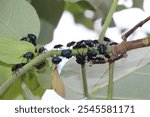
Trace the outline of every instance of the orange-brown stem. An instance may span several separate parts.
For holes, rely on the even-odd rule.
[[[123,54],[127,52],[128,51],[139,48],[150,46],[150,37],[146,37],[146,38],[139,39],[134,41],[130,41],[121,43],[112,47],[112,53],[115,55]]]

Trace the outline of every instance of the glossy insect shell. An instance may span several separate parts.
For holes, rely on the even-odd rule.
[[[32,52],[28,52],[24,54],[23,57],[26,58],[28,59],[26,60],[33,59],[34,58],[34,54]]]
[[[60,48],[64,45],[61,44],[57,44],[59,45],[56,45],[52,48]]]
[[[106,45],[102,44],[99,44],[97,48],[98,48],[99,54],[100,54],[104,55],[106,52],[106,48],[107,50]]]
[[[28,63],[18,63],[20,64],[15,64],[11,69],[12,72],[16,72],[26,64]]]
[[[86,60],[85,56],[81,55],[76,55],[76,62],[79,64],[83,64],[87,61]]]
[[[104,41],[109,42],[111,42],[111,39],[107,38],[109,37],[104,37]]]
[[[43,61],[34,67],[38,68],[36,69],[41,69],[45,66],[46,62],[44,61]]]
[[[54,57],[53,56],[52,61],[54,64],[59,64],[62,60],[62,59],[58,57]]]
[[[37,37],[35,36],[37,35],[32,34],[28,34],[27,36],[30,40],[34,40],[35,41]]]
[[[64,57],[68,58],[68,59],[72,57],[72,54],[70,49],[64,49],[63,51],[62,49],[61,56]]]
[[[47,49],[43,47],[41,47],[40,49],[39,47],[38,53],[40,54],[46,51]]]
[[[19,40],[21,41],[28,41],[27,38],[28,37],[24,37]]]
[[[69,47],[73,46],[76,42],[74,41],[67,43],[67,47]]]
[[[85,40],[85,45],[90,46],[88,47],[93,47],[94,45],[94,44],[93,40]]]

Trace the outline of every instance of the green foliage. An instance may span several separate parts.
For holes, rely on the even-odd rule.
[[[32,0],[32,2],[31,3],[36,10],[39,16],[41,23],[41,28],[39,37],[38,42],[38,44],[42,44],[40,45],[46,44],[52,41],[53,37],[53,32],[56,27],[63,12],[64,8],[64,4],[65,4],[63,0]]]
[[[15,64],[23,62],[23,61],[26,62],[26,61],[27,60],[22,57],[21,56],[26,53],[29,52],[33,52],[34,54],[35,49],[33,45],[32,44],[25,41],[20,41],[19,39],[5,38],[0,38],[0,54],[1,52],[0,61],[1,61],[8,64]]]
[[[133,6],[132,7],[140,8],[143,9],[143,4],[144,0],[136,1],[138,0],[133,0]]]
[[[94,11],[95,10],[93,6],[91,6],[88,2],[84,1],[80,1],[75,4],[70,2],[67,2],[65,7],[66,9],[67,10],[71,12],[74,16],[76,23],[80,23],[91,29],[93,29],[93,23],[92,19],[85,17],[84,14],[85,10],[90,10]]]
[[[150,55],[149,53],[150,49],[148,48],[141,48],[143,49],[132,50],[132,51],[128,53],[128,57],[120,60],[115,63],[114,76],[114,89],[113,99],[150,99],[149,94],[149,65]],[[88,63],[86,67],[87,71],[87,77],[89,93],[92,99],[107,99],[108,78],[108,73],[109,73],[107,64],[101,64],[89,66]],[[63,81],[65,85],[65,90],[66,96],[65,94],[65,99],[81,99],[84,97],[83,92],[83,90],[80,66],[75,62],[75,59],[72,59],[64,66],[60,75],[60,77]]]
[[[38,16],[36,13],[36,12],[33,7],[24,0],[1,0],[0,3],[0,37],[6,37],[14,39],[18,39],[22,38],[22,37],[27,35],[28,33],[32,33],[38,36],[40,29],[40,24]]]
[[[40,85],[43,89],[51,89],[52,88],[51,84],[52,78],[52,66],[51,62],[47,61],[46,62],[45,68],[44,66],[42,69],[39,69],[41,70],[35,69],[35,74]]]
[[[51,89],[53,81],[55,85],[55,89],[59,88],[60,92],[65,86],[65,92],[63,89],[63,94],[65,93],[65,99],[80,99],[84,98],[83,86],[82,82],[81,73],[81,67],[72,59],[64,66],[62,71],[60,75],[60,79],[58,79],[58,75],[54,74],[57,80],[52,79],[53,73],[51,60],[46,59],[46,65],[41,69],[36,69],[36,65],[30,65],[30,61],[28,64],[32,69],[28,70],[25,74],[15,80],[10,79],[12,75],[15,76],[11,71],[12,65],[23,62],[27,61],[21,57],[24,53],[29,52],[29,51],[35,53],[35,47],[30,43],[24,41],[20,41],[20,38],[24,37],[29,33],[35,34],[38,38],[38,45],[43,45],[48,43],[52,41],[53,37],[53,33],[63,13],[64,9],[70,11],[74,16],[76,22],[84,25],[90,29],[93,29],[94,21],[102,17],[102,25],[105,20],[107,16],[109,10],[112,4],[113,0],[71,0],[29,0],[1,0],[0,3],[0,89],[4,85],[6,81],[11,81],[10,86],[7,90],[0,98],[1,99],[41,99],[43,94],[46,89]],[[115,66],[114,77],[115,79],[113,89],[114,90],[113,99],[150,99],[149,94],[150,89],[149,86],[149,66],[148,62],[150,57],[148,53],[149,49],[145,48],[146,49],[136,50],[129,53],[127,58],[124,61],[120,60],[116,62]],[[106,99],[107,95],[108,77],[108,64],[98,65],[93,65],[91,68],[87,63],[86,67],[87,71],[87,81],[90,98],[95,99]],[[143,8],[143,0],[139,1],[133,0],[133,6],[131,7]],[[89,18],[84,15],[87,10],[91,11],[94,14],[92,18]],[[126,8],[126,7],[122,5],[118,5],[117,12]],[[111,24],[111,26],[114,26],[113,20]],[[60,87],[60,80],[63,85]],[[146,56],[145,58],[145,53],[147,50]],[[20,70],[16,72],[19,74]]]

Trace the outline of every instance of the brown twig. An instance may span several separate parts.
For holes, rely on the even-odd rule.
[[[137,24],[131,29],[123,35],[121,37],[123,40],[124,41],[126,42],[128,37],[138,28],[143,26],[146,22],[150,20],[150,16],[147,17],[147,18],[141,21]]]
[[[123,44],[122,43],[117,45],[112,46],[112,53],[116,55],[123,54],[127,52],[128,51],[139,48],[150,46],[150,37],[145,37],[147,38],[144,38],[132,41],[128,41]]]
[[[121,43],[117,45],[112,46],[112,50],[107,54],[112,54],[108,60],[107,61],[103,60],[104,61],[100,60],[102,61],[92,61],[93,64],[103,64],[108,62],[110,63],[120,59],[124,57],[124,53],[125,53],[131,50],[140,48],[150,46],[150,37],[144,37],[146,38],[138,39],[133,41],[129,41],[122,43]]]

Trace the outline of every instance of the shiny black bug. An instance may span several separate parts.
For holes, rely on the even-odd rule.
[[[71,47],[71,46],[75,45],[76,42],[74,41],[70,41],[72,42],[67,43],[67,47]]]
[[[94,45],[99,44],[98,40],[94,39],[96,40],[93,40],[93,43],[96,44]]]
[[[73,46],[73,49],[86,48],[85,41],[86,40],[82,40],[78,42]]]
[[[111,41],[108,37],[104,37],[104,41],[107,42],[111,42]]]
[[[12,72],[15,73],[18,71],[19,71],[20,67],[21,68],[26,64],[28,63],[18,63],[20,64],[15,64],[11,69]]]
[[[42,54],[44,52],[48,50],[44,47],[40,47],[38,50],[38,54]]]
[[[110,45],[117,45],[119,43],[115,42],[111,42]]]
[[[63,51],[62,49],[61,56],[64,57],[68,58],[68,59],[72,57],[72,53],[70,49],[64,49]]]
[[[53,48],[57,49],[63,47],[63,45],[62,44],[58,44],[53,47]]]
[[[19,40],[21,41],[28,41],[27,37],[24,37]]]
[[[99,52],[99,54],[103,55],[106,54],[106,49],[107,49],[106,45],[102,44],[99,44],[97,48]]]
[[[84,64],[86,61],[86,56],[82,55],[76,55],[76,62],[79,64]]]
[[[36,41],[37,37],[33,34],[28,34],[27,37],[29,38],[29,42],[33,44],[35,47],[36,45]]]
[[[21,56],[22,57],[27,59],[27,61],[28,61],[34,58],[34,54],[32,52],[28,52]]]
[[[33,44],[35,47],[36,45],[36,41],[37,37],[33,34],[28,34],[27,37],[24,37],[19,40],[22,41],[26,41]]]
[[[94,47],[94,43],[93,40],[85,40],[84,44],[85,42],[85,46],[86,45],[89,47]]]
[[[34,66],[38,69],[41,69],[45,66],[46,62],[47,61],[40,61],[42,62]]]
[[[87,61],[94,60],[96,58],[97,54],[97,52],[93,50],[88,50],[87,55]]]
[[[58,57],[54,57],[53,56],[52,61],[54,64],[59,64],[62,60],[62,59]]]
[[[37,39],[36,35],[32,34],[28,34],[27,37],[31,40],[35,40],[36,42],[36,37]]]

